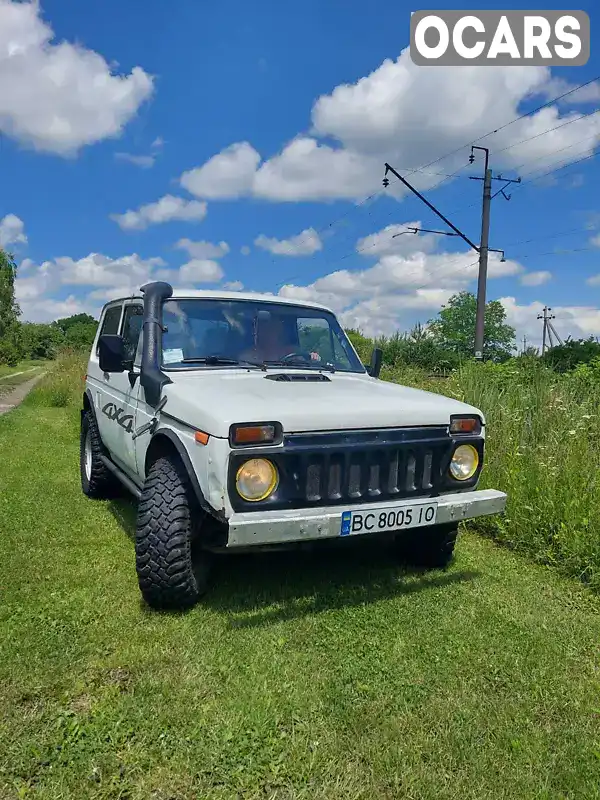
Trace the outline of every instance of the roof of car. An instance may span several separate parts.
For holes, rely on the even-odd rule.
[[[172,299],[200,298],[211,299],[240,300],[256,300],[266,302],[288,304],[331,311],[329,307],[319,303],[310,301],[303,301],[299,299],[270,294],[236,291],[212,290],[198,290],[178,289],[173,287]],[[135,293],[125,297],[117,297],[107,303],[108,304],[120,301],[134,299],[143,299],[142,293]]]

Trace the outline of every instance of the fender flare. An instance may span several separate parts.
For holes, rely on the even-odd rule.
[[[201,509],[220,522],[228,524],[224,514],[218,512],[207,502],[200,485],[187,450],[177,435],[169,429],[160,429],[152,436],[147,453],[156,439],[163,437],[169,440],[174,447],[183,464]]]
[[[86,410],[84,403],[82,403],[82,407],[80,411],[80,420],[82,424],[84,414],[85,415],[89,411],[93,416],[99,439],[106,453],[106,447],[102,439],[95,406],[91,389],[87,387],[84,392],[84,397],[87,398],[89,409]]]

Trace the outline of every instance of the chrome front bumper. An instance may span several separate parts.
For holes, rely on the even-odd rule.
[[[228,548],[309,541],[340,537],[342,512],[349,510],[357,512],[395,510],[428,501],[425,498],[376,504],[362,504],[354,506],[326,507],[307,509],[242,513],[234,513],[229,520]],[[438,504],[436,524],[450,523],[504,512],[508,495],[499,491],[490,489],[444,495],[430,500]]]

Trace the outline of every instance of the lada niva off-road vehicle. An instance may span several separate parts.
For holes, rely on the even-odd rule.
[[[451,560],[460,520],[503,512],[507,496],[498,490],[476,490],[483,462],[485,422],[480,410],[452,399],[380,380],[381,350],[376,350],[365,368],[335,315],[323,306],[272,296],[215,291],[176,291],[166,282],[153,282],[141,287],[140,295],[114,300],[104,306],[89,362],[82,406],[80,464],[83,493],[92,498],[109,498],[120,483],[138,499],[135,557],[140,591],[152,608],[191,607],[206,590],[210,560],[215,552],[384,534],[410,562],[425,567],[445,567]]]

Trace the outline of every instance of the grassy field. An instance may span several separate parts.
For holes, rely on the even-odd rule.
[[[185,615],[152,614],[140,604],[131,539],[136,509],[129,500],[101,503],[86,500],[79,487],[77,407],[66,404],[49,381],[21,408],[0,419],[0,504],[0,798],[169,800],[222,799],[320,800],[415,799],[600,798],[600,598],[583,585],[468,532],[460,537],[455,563],[447,572],[407,573],[394,564],[389,553],[361,542],[313,555],[236,556],[222,561],[214,586],[204,602]],[[503,475],[501,462],[490,455],[489,472]]]

